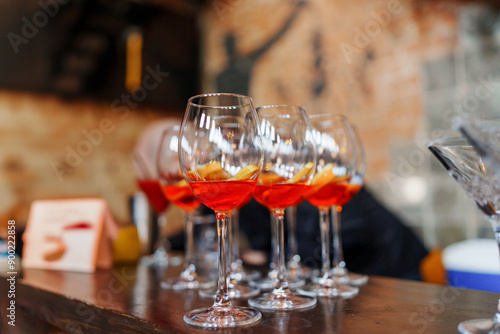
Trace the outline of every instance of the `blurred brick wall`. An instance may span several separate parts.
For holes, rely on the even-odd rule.
[[[129,222],[128,199],[137,189],[132,164],[132,152],[137,137],[146,126],[155,120],[165,117],[180,117],[180,112],[170,112],[142,108],[128,109],[129,113],[113,113],[110,103],[84,101],[66,102],[54,97],[7,91],[0,91],[0,199],[0,225],[13,218],[22,226],[26,220],[30,203],[35,199],[86,196],[99,196],[107,200],[114,215],[119,223]],[[82,157],[81,162],[71,167],[66,164],[67,147],[77,150],[79,143],[86,139],[82,131],[91,132],[102,127],[102,119],[108,119],[105,129],[109,133],[103,133],[102,142],[91,146],[88,155]],[[58,171],[54,169],[54,162],[60,163]]]
[[[402,0],[334,0],[330,1],[312,0],[303,2],[284,0],[262,1],[238,1],[214,0],[210,4],[202,21],[204,60],[204,86],[206,91],[221,90],[217,84],[218,76],[227,68],[229,59],[225,44],[226,36],[234,34],[236,41],[236,67],[251,72],[248,94],[253,97],[256,105],[285,103],[302,105],[310,112],[329,110],[333,112],[346,114],[359,128],[366,147],[368,163],[367,182],[376,183],[385,182],[385,176],[390,167],[390,149],[392,144],[398,141],[412,139],[422,127],[423,101],[422,64],[429,59],[441,57],[454,51],[456,38],[456,8],[451,4],[436,4]],[[294,13],[295,17],[286,32],[281,36],[256,60],[253,53],[276,35]]]
[[[327,110],[346,114],[359,128],[366,147],[368,166],[367,182],[380,198],[405,219],[429,246],[445,245],[463,237],[463,232],[451,233],[448,225],[460,225],[460,231],[475,208],[466,198],[450,199],[455,205],[441,208],[452,222],[444,224],[436,206],[443,205],[442,195],[435,195],[433,189],[449,180],[448,193],[461,194],[441,168],[433,172],[425,141],[432,138],[433,125],[446,109],[437,98],[446,97],[438,88],[452,81],[448,94],[453,101],[455,61],[447,61],[460,55],[459,34],[464,25],[459,20],[463,6],[453,2],[394,0],[313,0],[302,2],[287,0],[210,0],[200,19],[202,38],[203,88],[205,92],[220,91],[222,73],[233,79],[234,88],[246,89],[257,105],[283,103],[304,105],[310,112]],[[64,175],[60,183],[52,167],[53,161],[64,161],[67,146],[74,147],[84,138],[82,131],[96,129],[103,118],[114,116],[109,104],[83,101],[68,103],[52,97],[0,91],[0,224],[8,218],[25,221],[30,201],[39,198],[77,196],[102,196],[108,200],[114,215],[122,222],[128,221],[127,198],[136,190],[131,162],[131,150],[140,131],[151,122],[168,114],[162,111],[141,108],[133,110],[123,121],[114,120],[115,127],[71,173]],[[228,36],[235,36],[235,55],[228,57]],[[425,161],[412,161],[412,154],[416,157],[426,154]],[[449,130],[449,123],[439,125],[440,129]],[[417,194],[415,181],[420,188],[420,196],[408,196]],[[441,225],[443,238],[438,238]]]

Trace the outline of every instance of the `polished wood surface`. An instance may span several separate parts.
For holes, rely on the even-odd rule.
[[[211,305],[212,300],[200,298],[196,291],[174,292],[161,289],[158,284],[164,275],[173,276],[179,272],[179,268],[170,268],[165,272],[142,266],[116,266],[112,271],[100,271],[94,274],[86,274],[45,270],[26,269],[17,281],[16,294],[17,315],[15,329],[5,323],[7,281],[0,278],[0,306],[2,333],[154,333],[207,333],[207,331],[189,327],[182,320],[183,315],[190,310]],[[456,333],[458,322],[468,319],[493,317],[499,294],[471,290],[459,289],[423,283],[379,277],[370,277],[369,283],[361,288],[359,296],[349,299],[335,299],[319,298],[317,306],[309,310],[285,312],[263,312],[262,320],[255,326],[218,331],[226,333],[370,333]],[[245,305],[243,300],[236,304]]]

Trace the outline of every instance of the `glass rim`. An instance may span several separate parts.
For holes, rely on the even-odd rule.
[[[429,147],[442,146],[440,147],[447,146],[463,146],[470,147],[474,146],[465,138],[460,136],[455,136],[451,137],[447,137],[435,139],[429,142],[426,146]]]
[[[454,142],[461,142],[465,143],[465,146],[472,146],[467,139],[461,136],[455,136],[451,137],[448,137],[438,138],[430,141],[428,145],[434,145],[438,144],[439,145],[446,144]]]
[[[311,119],[319,118],[324,117],[329,117],[341,119],[347,121],[350,125],[352,124],[351,121],[349,121],[346,115],[337,113],[320,112],[318,113],[312,113],[308,114],[308,117]]]
[[[298,105],[279,104],[273,104],[271,105],[265,105],[256,107],[256,110],[262,109],[266,109],[282,107],[287,107],[296,108],[302,111],[303,111],[307,110],[303,107]]]
[[[216,109],[233,109],[237,107],[253,106],[253,102],[252,98],[246,95],[235,93],[206,93],[204,94],[200,94],[192,96],[188,100],[188,105],[193,105],[197,107]],[[229,96],[241,98],[247,100],[245,103],[241,103],[236,105],[226,106],[213,105],[209,105],[198,103],[192,102],[196,99],[208,97],[214,97],[217,96]]]

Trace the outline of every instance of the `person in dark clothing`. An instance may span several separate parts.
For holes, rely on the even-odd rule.
[[[375,199],[367,188],[363,188],[348,204],[343,207],[342,216],[341,232],[345,260],[350,271],[366,274],[377,275],[416,280],[420,280],[419,266],[421,261],[427,254],[426,248],[413,232],[392,213]],[[297,215],[297,228],[298,252],[301,257],[303,264],[312,267],[319,267],[321,263],[321,250],[318,209],[306,201],[298,206]],[[252,249],[261,250],[270,253],[271,243],[270,211],[253,200],[240,210],[240,229],[247,237]]]

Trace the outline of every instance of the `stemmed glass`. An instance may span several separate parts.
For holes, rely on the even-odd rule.
[[[211,281],[198,275],[196,269],[193,256],[194,252],[193,233],[193,227],[194,227],[192,214],[201,204],[199,200],[195,197],[182,175],[178,161],[178,146],[180,125],[176,123],[165,129],[161,138],[157,156],[157,165],[161,189],[167,199],[185,212],[185,220],[186,232],[184,269],[179,278],[164,280],[159,285],[166,289],[180,290],[191,289],[197,289],[201,287],[207,288],[214,285]]]
[[[311,122],[318,152],[318,161],[316,174],[312,181],[310,187],[305,194],[305,198],[313,205],[319,208],[322,254],[322,266],[318,283],[310,283],[298,289],[301,293],[313,296],[340,297],[350,298],[359,292],[358,288],[343,284],[337,276],[332,274],[330,259],[330,210],[335,210],[345,203],[345,199],[350,182],[356,171],[356,146],[353,132],[349,122],[345,116],[327,113],[310,115]],[[341,240],[333,240],[338,244]]]
[[[254,193],[254,197],[258,202],[271,210],[275,218],[276,230],[276,244],[278,256],[277,264],[278,270],[275,287],[272,292],[248,300],[249,305],[263,309],[276,310],[291,310],[311,307],[315,305],[317,300],[313,297],[303,296],[290,292],[286,276],[284,241],[284,216],[286,208],[301,198],[313,176],[316,160],[316,149],[309,122],[305,110],[299,106],[280,105],[257,107],[257,112],[261,121],[261,129],[264,153],[264,168],[259,177]]]
[[[342,206],[348,203],[361,189],[363,185],[364,177],[366,170],[366,164],[364,148],[358,131],[356,126],[352,124],[350,125],[354,135],[357,156],[356,159],[356,166],[355,175],[351,178],[350,182],[346,188],[344,196],[341,202],[337,207],[332,217],[333,239],[333,253],[334,251],[332,274],[336,276],[342,284],[359,285],[365,284],[368,280],[368,276],[360,274],[349,272],[346,266],[346,263],[343,256],[343,251],[340,226]]]
[[[449,175],[453,177],[468,196],[474,200],[478,207],[489,219],[493,228],[497,241],[500,247],[500,181],[497,175],[494,171],[486,166],[481,155],[478,152],[465,138],[456,137],[440,139],[429,143],[428,147],[438,160],[447,170]],[[465,321],[459,324],[458,329],[460,333],[467,334],[500,334],[500,300],[495,316],[491,319],[478,319]]]
[[[249,97],[236,94],[207,94],[195,96],[189,99],[181,128],[179,144],[179,160],[182,173],[197,198],[204,204],[215,211],[217,219],[218,247],[218,288],[214,303],[211,307],[194,310],[184,315],[184,321],[190,325],[207,328],[220,328],[233,327],[251,324],[260,320],[262,314],[254,308],[234,306],[228,296],[228,281],[226,261],[227,217],[230,211],[241,204],[254,189],[259,172],[262,167],[263,155],[261,137],[259,133],[257,117],[252,101]]]
[[[161,237],[162,228],[166,225],[166,218],[163,214],[169,203],[162,191],[159,183],[156,165],[157,154],[161,136],[164,130],[174,125],[176,122],[169,120],[162,120],[151,125],[141,134],[135,146],[133,154],[133,164],[138,186],[146,196],[150,205],[157,216],[158,234],[157,240],[154,241],[154,251],[152,255],[146,256],[141,259],[141,263],[148,265],[163,266],[168,265],[169,259],[167,252],[170,246],[166,238]]]

